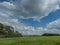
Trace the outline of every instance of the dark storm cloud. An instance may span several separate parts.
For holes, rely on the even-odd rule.
[[[55,11],[55,10],[59,9],[59,2],[58,4],[59,0],[44,0],[46,1],[42,0],[16,0],[15,2],[11,2],[15,5],[16,5],[16,9],[14,11],[14,15],[18,16],[17,17],[30,18],[37,18],[35,19],[41,18],[46,16],[51,12]]]

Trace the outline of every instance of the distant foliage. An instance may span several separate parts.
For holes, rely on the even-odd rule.
[[[50,33],[46,33],[41,36],[60,36],[60,34],[54,34]]]
[[[23,35],[17,31],[14,31],[14,28],[12,26],[4,25],[1,23],[0,24],[0,37],[21,37]]]

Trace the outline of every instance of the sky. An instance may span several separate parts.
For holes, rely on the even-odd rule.
[[[10,26],[14,27],[15,31],[17,30],[18,31],[24,35],[41,35],[45,33],[55,33],[60,34],[60,0],[0,0],[0,23],[2,23],[6,25],[12,25]]]

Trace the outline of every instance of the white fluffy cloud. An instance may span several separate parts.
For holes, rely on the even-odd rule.
[[[12,10],[16,8],[14,4],[9,2],[3,1],[5,2],[1,2],[0,5],[0,7],[2,7],[9,10]]]
[[[51,22],[47,25],[46,32],[51,33],[56,33],[60,34],[60,18],[56,20],[52,22]]]
[[[23,33],[21,34],[28,35],[41,35],[46,32],[45,31],[42,27],[40,27],[36,28],[31,26],[24,26],[19,29],[22,31],[19,31]]]
[[[5,2],[0,2],[0,17],[4,17],[8,18],[9,17],[10,19],[10,16],[13,16],[13,11],[11,10],[14,10],[16,8],[15,5],[12,4],[12,3],[4,1]]]
[[[42,35],[44,33],[53,33],[60,34],[60,18],[56,20],[52,22],[51,22],[48,24],[47,25],[45,28],[41,27],[37,27],[37,28],[30,26],[24,26],[19,29],[21,29],[23,34],[30,35]]]
[[[37,28],[30,26],[23,26],[25,27],[21,29],[26,31],[24,32],[23,30],[23,34],[26,33],[24,34],[31,35],[40,35],[44,33],[53,33],[60,34],[60,18],[56,20],[52,22],[51,22],[48,24],[47,25],[45,28],[41,27],[37,27]]]

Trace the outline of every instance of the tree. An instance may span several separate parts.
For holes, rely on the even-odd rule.
[[[2,24],[1,22],[0,25],[0,36],[3,35],[5,37],[21,37],[23,35],[17,31],[14,31],[14,28],[11,26]]]
[[[15,31],[16,36],[19,37],[23,35],[17,31]]]
[[[14,28],[10,26],[5,26],[5,30],[7,34],[8,32],[10,34],[14,32]]]
[[[0,30],[3,30],[3,24],[0,23]]]
[[[5,34],[3,31],[4,26],[1,22],[0,24],[0,34]]]

